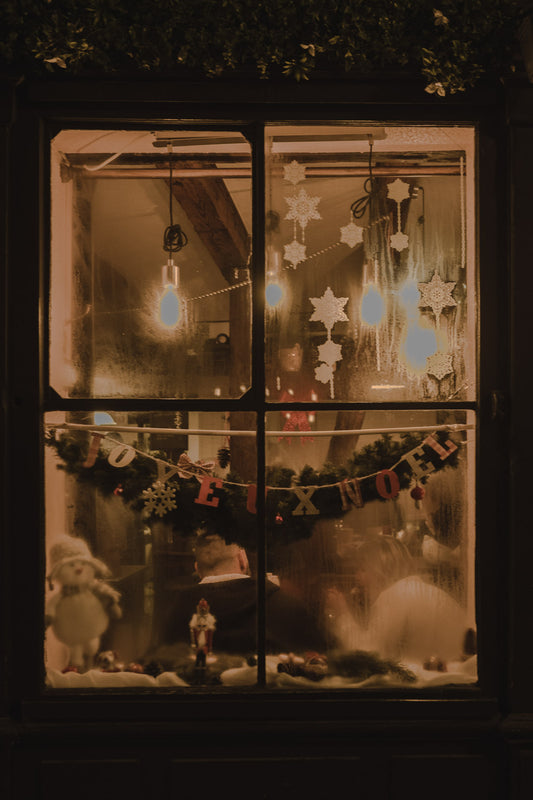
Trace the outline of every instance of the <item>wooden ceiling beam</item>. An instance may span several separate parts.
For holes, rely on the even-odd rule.
[[[194,180],[172,180],[172,194],[187,216],[191,224],[226,279],[231,284],[234,280],[234,271],[247,265],[250,245],[250,238],[247,230],[223,179],[214,176],[207,178],[201,177]],[[195,165],[188,163],[193,169]]]

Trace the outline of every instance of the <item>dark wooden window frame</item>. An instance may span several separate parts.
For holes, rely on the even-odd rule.
[[[507,277],[501,274],[507,256],[505,234],[507,175],[504,126],[498,101],[481,101],[475,108],[459,98],[439,107],[431,97],[400,104],[388,90],[321,83],[300,93],[296,104],[288,86],[228,85],[226,94],[223,86],[157,84],[81,83],[38,82],[22,88],[18,112],[11,130],[9,187],[11,210],[8,240],[9,259],[6,363],[7,367],[6,484],[6,555],[13,568],[4,596],[9,608],[7,695],[17,717],[30,722],[109,720],[171,722],[188,726],[210,722],[217,725],[271,725],[335,720],[337,725],[371,725],[378,720],[433,720],[441,724],[458,718],[487,723],[507,705],[507,661],[508,555],[507,416],[501,399],[508,395]],[[462,122],[478,126],[477,180],[479,321],[478,402],[456,406],[475,408],[478,418],[476,544],[479,657],[479,684],[476,688],[445,687],[436,691],[393,691],[290,693],[265,691],[261,686],[246,691],[213,693],[201,690],[113,692],[45,692],[42,660],[44,539],[42,414],[48,410],[113,408],[146,410],[217,409],[258,411],[258,464],[264,460],[262,413],[269,408],[262,397],[264,344],[262,306],[264,283],[262,267],[264,198],[261,179],[254,182],[253,388],[240,401],[141,401],[61,400],[47,388],[46,343],[49,248],[49,209],[48,162],[50,137],[63,128],[236,127],[254,141],[253,168],[256,176],[264,174],[263,123],[336,121],[439,124]],[[360,408],[359,404],[342,404],[342,408]],[[265,611],[260,605],[259,628]],[[378,406],[405,408],[405,404]],[[264,563],[259,552],[258,569]]]

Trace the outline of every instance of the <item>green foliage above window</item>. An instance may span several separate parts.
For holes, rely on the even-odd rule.
[[[168,75],[183,72],[211,76],[241,73],[306,80],[317,74],[344,71],[357,78],[376,71],[400,70],[421,75],[427,91],[440,95],[462,91],[475,85],[482,76],[492,79],[502,78],[513,68],[517,49],[516,33],[526,10],[519,0],[332,0],[150,0],[4,0],[0,5],[0,66],[33,74],[45,69],[61,72],[89,74],[148,72]]]

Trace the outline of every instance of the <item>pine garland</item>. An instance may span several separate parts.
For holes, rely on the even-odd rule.
[[[339,468],[328,462],[318,471],[307,465],[297,474],[294,470],[279,466],[266,468],[266,485],[270,487],[265,502],[267,540],[288,541],[310,537],[318,517],[341,518],[344,513],[338,484],[345,479],[364,478],[365,502],[379,501],[386,502],[378,493],[372,476],[383,469],[394,466],[401,490],[408,488],[413,479],[408,463],[401,460],[403,455],[422,443],[423,435],[403,434],[396,440],[389,434],[382,434],[380,438],[353,454],[346,464]],[[100,450],[92,467],[84,467],[90,439],[85,432],[70,431],[59,434],[50,430],[45,441],[47,446],[53,449],[61,462],[58,466],[80,482],[95,487],[105,498],[117,493],[133,510],[146,514],[142,492],[158,480],[156,458],[165,461],[166,453],[150,450],[148,459],[139,455],[126,466],[118,469],[110,465],[105,454]],[[196,478],[180,478],[171,482],[175,492],[176,508],[166,512],[162,520],[181,535],[190,536],[201,526],[211,527],[250,548],[255,547],[257,516],[247,510],[248,489],[237,474],[229,472],[224,480],[223,488],[215,491],[219,501],[217,508],[196,503],[200,486]],[[320,511],[319,516],[293,513],[300,501],[294,491],[275,491],[296,487],[318,487],[313,499]],[[457,465],[460,453],[458,449],[445,461],[435,458],[432,462],[435,469]],[[147,520],[156,521],[162,519],[152,513]]]

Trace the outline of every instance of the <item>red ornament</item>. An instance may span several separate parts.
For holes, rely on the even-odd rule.
[[[410,492],[411,497],[415,500],[415,504],[416,508],[420,508],[420,502],[423,498],[425,494],[425,491],[423,487],[417,484]]]
[[[123,488],[121,484],[118,484],[116,488],[114,489],[113,494],[116,496],[118,496],[122,494],[123,492]]]

